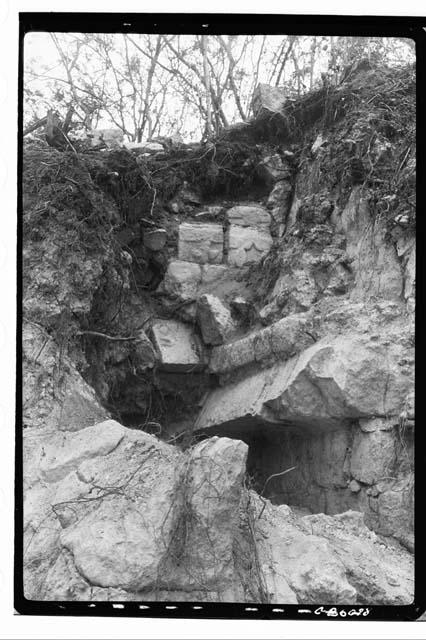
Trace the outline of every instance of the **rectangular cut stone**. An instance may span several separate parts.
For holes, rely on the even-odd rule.
[[[159,286],[167,293],[171,295],[175,295],[183,299],[196,298],[202,275],[202,271],[199,264],[191,262],[177,260],[173,260],[168,265],[167,271],[163,283]]]
[[[161,359],[162,366],[165,370],[174,371],[188,372],[202,369],[204,366],[201,348],[199,341],[192,330],[191,326],[178,321],[170,320],[156,320],[151,327],[153,338]]]
[[[272,364],[275,360],[284,361],[313,344],[313,338],[308,331],[312,329],[312,322],[307,314],[292,314],[265,328],[254,332],[234,342],[216,347],[212,349],[209,367],[213,373],[225,373],[255,364],[266,363]]]
[[[258,228],[267,231],[269,230],[271,221],[271,216],[264,208],[254,205],[239,205],[234,207],[233,207],[227,211],[227,219],[231,225],[237,225],[245,227],[249,227]]]
[[[195,262],[201,264],[211,263],[212,264],[221,264],[223,257],[223,230],[220,224],[198,223],[194,224],[184,223],[179,226],[179,259]]]
[[[241,267],[246,264],[259,262],[263,256],[267,254],[272,247],[273,241],[269,231],[256,229],[251,227],[244,227],[237,225],[230,225],[228,233],[229,248],[228,255],[228,264]]]

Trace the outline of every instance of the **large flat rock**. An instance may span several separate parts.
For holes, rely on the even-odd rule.
[[[154,341],[160,356],[161,364],[162,368],[169,371],[179,371],[183,372],[194,371],[204,368],[204,364],[202,354],[200,342],[194,333],[190,325],[174,320],[157,320],[153,322],[151,329]]]
[[[223,257],[223,231],[222,226],[218,224],[200,223],[193,224],[189,223],[184,223],[179,226],[179,241],[178,245],[179,259],[203,264],[209,263],[214,264],[221,264]]]
[[[325,338],[291,359],[250,375],[241,380],[212,391],[206,401],[196,423],[196,429],[218,429],[221,434],[233,426],[243,429],[253,423],[299,425],[316,429],[337,427],[342,421],[374,416],[398,416],[403,408],[406,396],[413,386],[413,370],[405,366],[407,354],[402,345],[380,336],[357,336],[352,338],[338,336],[333,339]]]
[[[39,466],[41,479],[47,482],[58,482],[75,470],[86,460],[96,457],[107,455],[117,447],[123,437],[124,429],[121,425],[113,420],[108,420],[93,426],[83,429],[75,433],[57,434],[51,437],[50,442],[44,446],[44,453]]]
[[[215,347],[212,351],[209,366],[210,370],[215,373],[227,373],[250,365],[287,360],[313,343],[314,339],[310,333],[312,322],[307,314],[295,314],[282,319],[268,327],[252,333],[231,343]]]

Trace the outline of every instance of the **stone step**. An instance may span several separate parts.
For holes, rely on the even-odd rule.
[[[152,323],[151,330],[154,342],[160,357],[160,367],[166,371],[191,372],[201,370],[205,368],[202,346],[198,338],[190,325],[174,320],[165,320],[159,319]]]

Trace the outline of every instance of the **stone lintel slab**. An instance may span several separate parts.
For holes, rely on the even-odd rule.
[[[204,368],[204,364],[200,342],[194,333],[190,325],[174,320],[157,320],[153,322],[151,329],[155,345],[159,353],[162,368],[168,371],[173,371],[190,372],[200,370]]]

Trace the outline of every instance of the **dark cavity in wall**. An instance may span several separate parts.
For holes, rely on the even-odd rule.
[[[379,532],[384,529],[379,512],[380,496],[388,491],[401,495],[408,490],[403,479],[413,471],[413,433],[411,429],[402,430],[398,424],[386,431],[362,432],[357,421],[342,423],[338,429],[315,432],[311,429],[287,426],[269,428],[264,425],[258,428],[251,426],[244,436],[243,432],[234,436],[243,438],[249,445],[247,471],[254,489],[275,504],[285,504],[312,512],[332,515],[349,510],[364,512],[366,525]],[[294,467],[289,473],[281,473]]]

